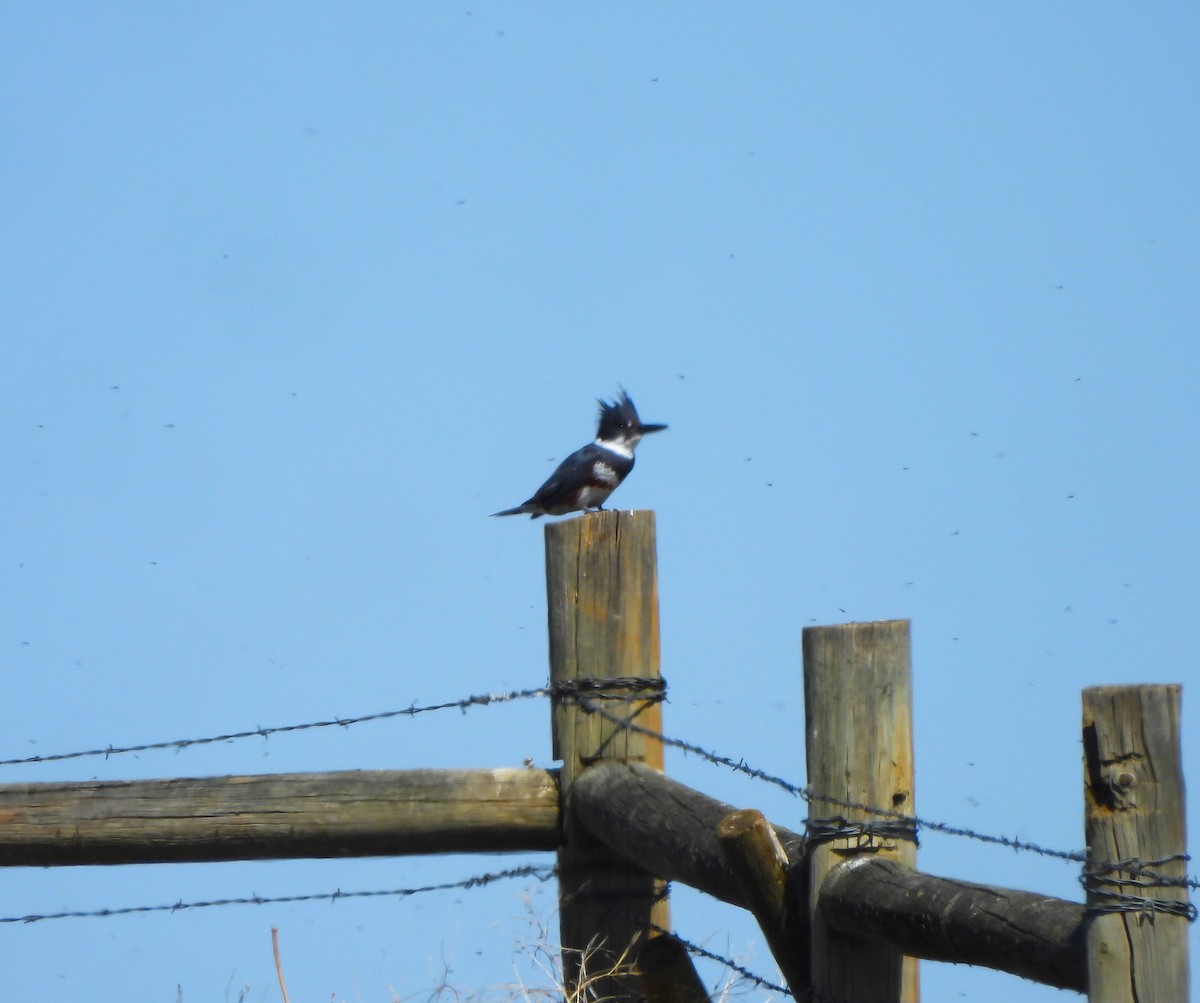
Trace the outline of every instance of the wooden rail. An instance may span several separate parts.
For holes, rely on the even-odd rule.
[[[360,856],[556,849],[560,841],[558,783],[554,772],[539,769],[507,768],[475,770],[365,771],[110,782],[85,782],[0,785],[0,866],[39,866]]]

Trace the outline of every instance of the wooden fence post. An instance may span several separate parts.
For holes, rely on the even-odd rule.
[[[654,926],[669,928],[665,883],[639,868],[626,864],[571,819],[570,791],[574,780],[590,764],[604,760],[636,761],[662,770],[662,744],[646,735],[621,727],[627,721],[660,733],[662,688],[659,676],[659,635],[654,513],[650,511],[604,511],[545,526],[554,756],[562,761],[560,780],[564,843],[558,854],[560,934],[567,999],[577,999],[584,984],[590,998],[640,999],[635,969],[638,948]]]
[[[1100,686],[1083,690],[1083,740],[1085,759],[1085,825],[1088,856],[1086,867],[1088,1003],[1158,1003],[1188,999],[1188,916],[1195,916],[1187,897],[1184,795],[1180,743],[1181,688],[1177,685]]]
[[[828,873],[851,855],[873,852],[913,867],[917,849],[910,826],[891,817],[847,805],[861,805],[914,815],[910,649],[908,620],[804,628],[803,649],[809,802],[809,901],[812,947],[811,979],[814,998],[856,1003],[917,1003],[917,962],[884,945],[840,935],[829,927],[820,910],[821,884]]]

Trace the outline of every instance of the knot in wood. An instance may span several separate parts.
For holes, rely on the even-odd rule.
[[[1137,776],[1126,769],[1113,769],[1108,771],[1105,778],[1109,789],[1113,808],[1119,810],[1129,810],[1137,807],[1136,801],[1132,798],[1131,793],[1137,784]]]

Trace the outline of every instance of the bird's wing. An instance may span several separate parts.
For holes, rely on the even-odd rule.
[[[572,474],[578,470],[588,470],[593,462],[603,456],[603,451],[593,443],[581,448],[562,461],[550,476],[528,501],[532,502],[543,503],[557,495],[568,482]]]

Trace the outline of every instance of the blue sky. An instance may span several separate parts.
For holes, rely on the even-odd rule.
[[[612,504],[657,511],[667,732],[804,782],[799,633],[803,625],[907,616],[913,620],[917,808],[921,815],[1068,850],[1082,847],[1080,689],[1101,683],[1184,682],[1185,769],[1198,776],[1195,654],[1197,465],[1198,13],[1193,5],[572,5],[63,3],[0,8],[0,432],[5,460],[0,533],[0,759],[241,731],[540,685],[547,678],[542,533],[538,524],[485,516],[522,500],[594,429],[594,399],[627,386],[646,420],[668,422]],[[277,999],[269,929],[277,925],[293,999],[425,998],[443,976],[463,994],[508,983],[539,922],[553,924],[553,889],[514,882],[456,894],[0,926],[0,968],[13,998]],[[551,765],[547,707],[524,703],[186,750],[2,769],[2,782],[439,766]],[[428,884],[528,862],[524,856],[0,871],[3,915]],[[923,870],[1079,899],[1072,866],[930,834],[917,857]],[[673,919],[680,934],[774,977],[769,955],[746,917],[679,890]],[[672,754],[667,771],[690,785],[799,829],[804,807],[782,794]],[[1062,994],[990,972],[923,964],[929,998],[1042,1001]]]

